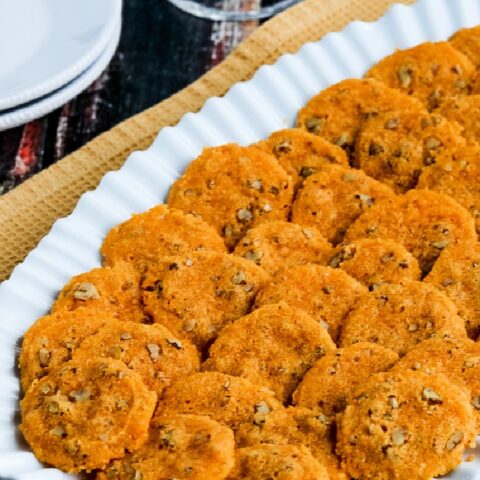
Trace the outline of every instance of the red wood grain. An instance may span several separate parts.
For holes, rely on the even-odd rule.
[[[15,158],[14,164],[9,174],[12,181],[21,180],[31,175],[36,168],[41,168],[41,163],[43,156],[43,149],[45,136],[46,124],[45,119],[39,119],[25,125],[18,149]]]

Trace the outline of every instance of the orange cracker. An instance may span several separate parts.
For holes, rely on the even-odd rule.
[[[335,244],[340,242],[349,226],[363,213],[380,201],[394,197],[393,191],[387,186],[373,179],[360,170],[331,165],[306,180],[298,193],[292,208],[292,221],[302,225],[315,227],[331,242]]]
[[[421,273],[416,258],[400,244],[392,240],[386,240],[378,238],[365,238],[339,244],[336,248],[332,257],[328,263],[329,266],[340,268],[369,288],[369,290],[374,290],[384,283],[400,283],[405,280],[419,280]]]
[[[140,271],[144,271],[148,266],[167,256],[188,254],[192,251],[211,251],[226,252],[226,248],[222,239],[215,230],[201,219],[165,205],[158,205],[145,212],[134,215],[128,220],[112,228],[107,235],[102,245],[101,250],[106,265],[112,265],[122,261],[132,262]]]
[[[225,325],[248,313],[258,290],[267,281],[268,276],[262,268],[243,258],[232,255],[210,252],[200,253],[196,252],[187,257],[176,257],[160,262],[146,273],[142,281],[143,300],[146,312],[151,315],[155,322],[163,324],[176,335],[190,339],[201,350],[205,350]]]
[[[255,147],[242,147],[235,144],[229,144],[223,146],[205,149],[202,154],[189,165],[182,176],[174,183],[170,191],[168,201],[170,206],[201,217],[224,237],[226,245],[231,249],[250,227],[266,222],[277,220],[286,220],[289,214],[293,192],[293,182],[291,178],[280,165],[274,156],[266,153]]]
[[[63,287],[52,307],[52,312],[71,311],[80,307],[90,309],[99,313],[103,311],[109,311],[119,319],[142,322],[150,322],[141,305],[138,274],[128,263],[120,263],[112,267],[97,268],[74,277]]]
[[[266,305],[239,319],[224,328],[209,350],[209,357],[202,367],[205,370],[218,371],[232,375],[246,378],[256,384],[265,386],[274,392],[277,398],[285,403],[289,401],[291,395],[300,380],[313,363],[324,355],[335,350],[335,345],[323,327],[302,310],[288,306],[285,302],[271,305]]]
[[[151,480],[181,478],[187,478],[191,480],[223,480],[234,465],[234,442],[232,430],[204,416],[188,415],[173,415],[165,417],[158,417],[151,423],[147,442],[140,449],[128,454],[122,459],[111,462],[104,471],[97,475],[97,480],[108,480],[113,478],[119,480],[129,480],[137,478],[144,480]]]
[[[256,144],[256,146],[266,152],[275,156],[280,164],[285,170],[295,181],[297,187],[300,186],[304,179],[313,174],[322,170],[325,165],[336,164],[348,166],[348,158],[345,153],[341,148],[318,136],[299,128],[285,129],[272,133],[269,138]]]
[[[343,321],[353,307],[360,296],[368,292],[367,288],[341,270],[314,264],[308,264],[293,267],[277,272],[273,277],[272,282],[261,289],[255,300],[256,307],[283,301],[289,305],[303,310],[328,330],[332,340],[337,341]]]
[[[416,111],[422,111],[422,105],[416,100],[395,90],[388,87],[383,83],[372,79],[346,79],[322,91],[310,99],[306,105],[299,111],[297,118],[297,125],[316,135],[320,136],[342,148],[350,155],[352,154],[358,132],[365,120],[371,117],[396,108],[410,109]]]
[[[428,283],[413,281],[406,281],[401,284],[384,284],[374,291],[362,296],[344,322],[340,338],[340,345],[344,347],[360,342],[366,342],[377,343],[393,350],[401,356],[421,341],[431,338],[466,338],[466,332],[463,319],[458,316],[456,307],[446,295]]]
[[[475,423],[467,395],[458,387],[442,376],[434,376],[412,371],[405,371],[401,373],[388,372],[375,374],[355,391],[353,402],[348,406],[340,420],[337,436],[337,450],[342,456],[344,468],[352,478],[371,478],[386,480],[421,480],[445,474],[453,469],[461,462],[463,451],[475,441]]]
[[[111,459],[122,457],[130,450],[138,449],[147,439],[149,424],[156,402],[156,394],[148,390],[138,374],[129,369],[120,361],[96,357],[79,361],[70,361],[31,386],[21,403],[22,422],[20,428],[26,440],[39,460],[70,473],[92,470],[105,467]]]
[[[361,238],[381,238],[394,240],[402,244],[418,261],[423,274],[427,274],[431,269],[439,255],[446,246],[464,240],[475,240],[476,236],[474,220],[468,212],[454,200],[446,195],[426,190],[412,190],[403,195],[383,201],[373,207],[357,219],[350,227],[345,236],[345,240],[350,241]]]
[[[387,85],[417,98],[430,110],[437,108],[444,100],[452,96],[470,94],[476,75],[476,69],[468,57],[454,47],[448,42],[427,42],[405,50],[398,50],[375,65],[367,72],[366,76],[383,82]]]
[[[176,381],[199,370],[199,355],[197,350],[190,342],[176,338],[167,328],[160,324],[144,325],[133,322],[120,322],[116,321],[109,323],[97,332],[84,340],[74,354],[74,358],[80,360],[95,356],[120,360],[140,375],[146,386],[160,396],[165,388]]]
[[[300,264],[311,263],[325,264],[331,255],[332,246],[315,227],[304,227],[293,223],[278,221],[260,225],[249,230],[245,236],[237,245],[233,253],[254,262],[271,274],[282,268]]]

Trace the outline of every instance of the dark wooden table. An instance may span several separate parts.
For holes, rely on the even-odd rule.
[[[155,104],[186,86],[224,58],[237,44],[258,26],[257,22],[239,23],[220,23],[199,19],[183,13],[164,0],[124,0],[122,36],[119,47],[112,61],[101,77],[86,90],[68,103],[48,115],[23,126],[0,133],[0,194],[5,193],[26,179],[82,146],[92,138],[123,120]],[[224,7],[252,4],[261,0],[223,0]]]

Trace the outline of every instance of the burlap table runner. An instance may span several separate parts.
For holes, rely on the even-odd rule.
[[[209,97],[223,95],[234,83],[250,78],[260,65],[273,62],[283,53],[294,52],[305,42],[317,40],[330,31],[340,30],[349,22],[355,20],[375,20],[394,2],[390,0],[306,0],[266,23],[245,40],[225,61],[183,90],[155,106],[123,122],[49,168],[0,198],[0,280],[7,278],[16,264],[23,260],[27,254],[49,230],[56,219],[68,215],[73,209],[81,194],[95,187],[106,172],[120,167],[130,152],[148,147],[160,129],[165,126],[175,124],[187,112],[199,110]],[[406,0],[401,3],[412,3],[412,0]]]

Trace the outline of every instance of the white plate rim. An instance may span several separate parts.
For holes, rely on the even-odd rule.
[[[42,82],[35,85],[19,93],[0,98],[0,114],[5,110],[19,106],[48,94],[62,87],[77,77],[97,60],[109,43],[111,43],[121,18],[122,8],[122,0],[108,0],[111,5],[111,15],[105,24],[96,42],[89,51],[84,53],[80,58],[76,59],[67,67]]]
[[[47,114],[66,103],[85,89],[100,76],[111,60],[118,46],[121,32],[121,20],[119,18],[113,34],[104,50],[96,60],[84,71],[77,77],[72,80],[66,85],[50,94],[30,103],[3,114],[0,111],[0,131],[5,130],[28,123]]]
[[[70,276],[100,265],[99,247],[103,237],[110,227],[129,217],[131,213],[140,212],[163,200],[172,182],[205,145],[216,145],[230,141],[247,144],[264,137],[271,131],[288,126],[293,118],[284,115],[286,110],[299,107],[310,96],[321,88],[348,76],[362,65],[362,74],[373,53],[365,49],[365,35],[375,46],[375,60],[398,48],[404,48],[426,40],[443,40],[456,29],[480,24],[480,0],[420,0],[411,6],[397,4],[391,7],[384,16],[374,22],[351,22],[342,32],[328,34],[319,42],[307,43],[296,53],[283,55],[272,65],[260,67],[251,80],[235,84],[223,98],[210,98],[199,112],[186,114],[176,126],[162,129],[153,144],[145,151],[132,153],[119,171],[106,173],[96,190],[83,194],[72,214],[55,222],[50,232],[13,272],[10,279],[0,284],[0,364],[0,420],[0,473],[14,480],[79,478],[66,475],[54,469],[45,469],[26,448],[17,442],[13,451],[11,441],[17,434],[18,395],[19,389],[13,355],[20,336],[39,315],[46,312],[56,293]],[[480,479],[480,463],[478,459],[470,463],[463,462],[460,467],[446,478],[458,480]],[[285,97],[285,87],[290,95]]]

